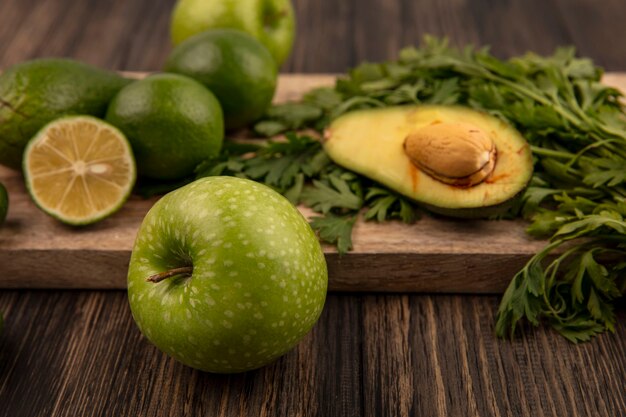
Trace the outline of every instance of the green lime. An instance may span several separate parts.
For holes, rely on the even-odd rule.
[[[225,125],[227,129],[241,128],[259,118],[271,103],[276,88],[277,78],[277,67],[268,50],[253,37],[241,31],[230,29],[219,29],[201,33],[190,38],[182,43],[173,50],[165,65],[165,71],[186,75],[199,81],[212,91],[218,99],[224,112]]]
[[[37,206],[50,215],[65,223],[73,225],[84,225],[93,223],[106,217],[119,209],[127,199],[135,182],[136,172],[131,146],[119,130],[103,121],[89,116],[68,116],[52,122],[44,127],[28,144],[24,152],[23,170],[26,186]]]
[[[139,175],[162,180],[179,179],[192,174],[196,166],[204,160],[218,155],[222,145],[224,133],[223,114],[219,103],[215,96],[201,84],[187,77],[174,74],[156,74],[131,84],[121,90],[111,103],[105,119],[119,128],[127,137],[133,147]]]
[[[121,88],[131,82],[114,73],[102,70],[76,61],[64,59],[39,59],[20,63],[10,68],[0,75],[0,97],[2,101],[0,108],[0,164],[16,169],[21,167],[23,150],[30,139],[45,125],[51,121],[65,115],[76,114],[83,114],[103,117],[110,100]]]
[[[0,182],[0,225],[3,223],[6,218],[8,210],[9,203],[8,194],[6,188]]]

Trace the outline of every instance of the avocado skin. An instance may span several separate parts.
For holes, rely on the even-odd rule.
[[[98,117],[103,117],[110,101],[117,92],[132,81],[113,73],[70,59],[49,58],[32,60],[15,65],[0,75],[0,164],[17,170],[21,169],[23,151],[29,140],[47,123],[62,116],[83,114]]]
[[[417,202],[417,204],[430,212],[447,217],[463,219],[484,219],[503,214],[513,207],[523,196],[527,188],[527,186],[511,198],[498,204],[489,206],[472,208],[450,208],[440,207],[420,202]]]

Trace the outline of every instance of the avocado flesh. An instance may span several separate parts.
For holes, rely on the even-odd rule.
[[[530,147],[518,131],[503,121],[487,114],[459,106],[423,105],[354,111],[337,118],[326,130],[324,138],[324,148],[331,159],[341,166],[370,178],[422,204],[433,211],[450,216],[463,217],[486,217],[506,210],[517,196],[525,189],[532,175],[533,167]],[[497,158],[493,171],[482,183],[469,187],[461,187],[447,184],[432,177],[416,167],[405,153],[403,146],[406,137],[416,130],[435,123],[464,123],[473,124],[489,134],[497,149]]]
[[[114,73],[69,59],[38,59],[21,63],[9,68],[0,75],[0,163],[14,169],[21,169],[23,150],[30,139],[47,123],[64,115],[81,114],[103,117],[106,112],[109,102],[120,89],[132,81],[121,77]]]

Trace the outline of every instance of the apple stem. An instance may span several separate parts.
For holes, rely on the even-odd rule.
[[[180,275],[186,275],[191,276],[193,270],[193,266],[188,266],[184,267],[174,268],[173,269],[149,276],[145,281],[156,283],[160,282],[164,280],[173,276]]]

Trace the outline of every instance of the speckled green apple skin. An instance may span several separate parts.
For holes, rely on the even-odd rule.
[[[266,186],[252,181],[230,177],[211,177],[198,180],[166,195],[155,204],[144,219],[137,236],[130,263],[128,278],[128,295],[133,316],[142,333],[161,350],[188,366],[209,372],[228,373],[247,371],[266,365],[292,349],[317,321],[323,308],[327,291],[328,275],[324,256],[316,236],[300,212],[286,199]],[[190,264],[194,269],[191,277],[173,277],[157,283],[146,282],[147,276]]]

